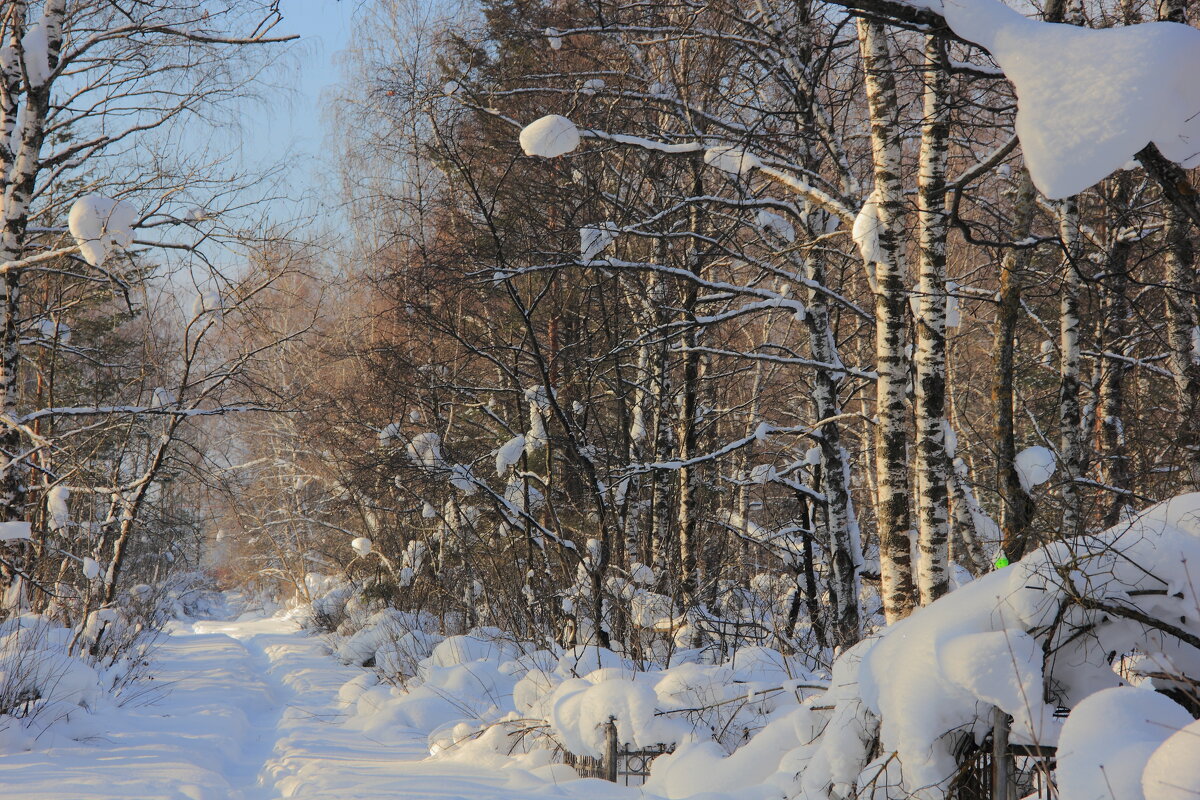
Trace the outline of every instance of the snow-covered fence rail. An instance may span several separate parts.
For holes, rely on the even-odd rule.
[[[603,726],[605,746],[600,757],[578,755],[563,749],[563,763],[574,768],[580,777],[592,777],[615,783],[620,782],[627,786],[641,786],[649,775],[651,764],[655,758],[673,751],[673,746],[661,744],[635,749],[628,743],[621,745],[618,738],[616,719],[611,717]]]
[[[978,746],[970,738],[959,752],[960,769],[952,784],[951,799],[956,800],[1007,800],[1011,797],[1051,800],[1058,796],[1052,777],[1055,766],[1056,748],[1052,747],[1025,745],[1007,745],[999,762],[991,739]]]

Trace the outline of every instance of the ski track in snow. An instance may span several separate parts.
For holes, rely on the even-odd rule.
[[[428,753],[425,733],[415,731],[384,745],[339,724],[345,715],[336,692],[348,680],[364,673],[361,669],[343,666],[329,655],[320,639],[300,633],[292,621],[282,618],[175,623],[156,652],[154,701],[118,713],[108,731],[92,740],[8,755],[0,760],[0,798],[7,800],[252,800],[371,800],[389,798],[432,800],[576,796],[601,797],[610,794],[591,780],[572,782],[575,786],[514,786],[510,776],[461,763],[423,762]]]

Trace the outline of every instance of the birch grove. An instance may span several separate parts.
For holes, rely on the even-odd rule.
[[[384,536],[389,559],[418,544],[438,559],[388,589],[472,618],[552,631],[557,642],[602,642],[643,651],[770,641],[823,658],[1044,543],[1110,524],[1132,507],[1195,485],[1195,297],[1191,271],[1192,208],[1162,175],[1178,166],[1150,159],[1067,201],[1047,200],[1034,189],[1014,127],[1014,92],[985,51],[953,33],[938,13],[882,0],[844,4],[851,16],[819,14],[816,6],[711,3],[686,14],[668,5],[491,4],[418,16],[400,4],[379,0],[369,7],[375,26],[356,42],[337,104],[355,289],[333,303],[339,352],[312,369],[366,374],[367,381],[337,379],[305,395],[310,423],[287,435],[324,443],[292,449],[323,488],[294,531],[323,563],[345,561],[344,535]],[[1090,28],[1113,24],[1106,6],[1049,7],[1046,16]],[[309,564],[266,553],[260,557],[300,587]],[[1122,24],[1173,12],[1124,5]],[[487,591],[462,594],[467,578]],[[251,513],[231,498],[235,520]]]

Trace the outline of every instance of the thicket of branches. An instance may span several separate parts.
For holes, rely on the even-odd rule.
[[[284,281],[301,269],[294,253],[270,251],[279,233],[262,224],[253,203],[269,193],[270,174],[244,174],[227,154],[214,155],[196,130],[233,123],[234,103],[259,91],[264,73],[280,55],[273,29],[281,15],[272,2],[10,0],[0,4],[0,525],[0,613],[6,652],[21,649],[21,626],[51,625],[66,628],[70,651],[111,661],[160,620],[153,599],[171,573],[201,566],[205,522],[195,486],[213,468],[202,422],[232,412],[285,406],[283,395],[259,376],[263,353],[295,332],[264,333],[259,317],[278,297]],[[0,715],[13,711],[7,700],[20,670],[5,679]],[[80,234],[85,216],[97,230]]]
[[[948,36],[927,36],[882,2],[860,17],[825,4],[485,1],[444,17],[389,0],[369,4],[334,112],[349,222],[346,256],[327,300],[321,335],[281,356],[278,372],[304,400],[301,414],[257,419],[239,434],[249,457],[231,485],[230,523],[245,532],[237,548],[305,593],[304,574],[345,569],[385,603],[452,614],[453,624],[490,623],[527,635],[604,642],[637,653],[735,634],[819,655],[939,597],[966,573],[979,575],[1052,539],[1105,528],[1149,501],[1200,488],[1200,334],[1187,177],[1169,186],[1134,163],[1078,197],[1050,202],[1034,191],[1013,132],[1015,97],[986,54]],[[1096,28],[1187,16],[1184,2],[1048,4],[1044,17]],[[581,148],[554,159],[526,156],[517,142],[521,127],[547,114],[564,114],[585,133]],[[1018,467],[1018,453],[1034,445],[1055,454],[1053,478],[1034,486]],[[356,556],[351,538],[369,537],[375,552]]]

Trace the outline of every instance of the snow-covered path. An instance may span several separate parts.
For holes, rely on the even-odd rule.
[[[340,724],[343,714],[337,699],[338,688],[363,671],[339,664],[327,654],[320,640],[304,635],[286,618],[175,624],[158,651],[155,674],[160,688],[154,703],[124,710],[91,740],[5,756],[0,762],[0,798],[17,800],[275,800],[279,798],[330,800],[501,798],[596,795],[595,780],[559,786],[515,786],[511,776],[461,763],[421,762],[427,754],[425,735],[414,731],[393,736],[384,744]]]

